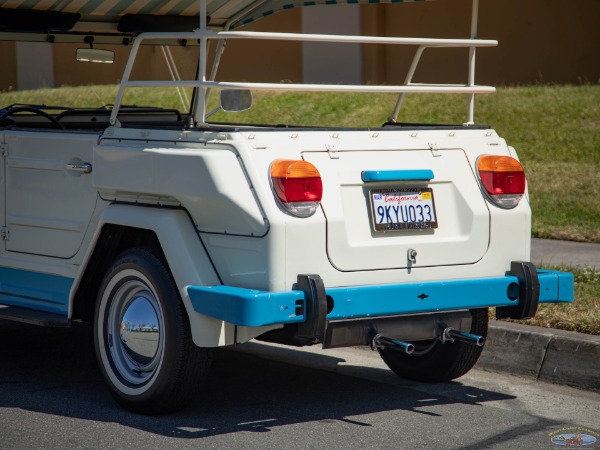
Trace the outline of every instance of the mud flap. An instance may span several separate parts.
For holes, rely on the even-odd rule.
[[[501,319],[507,318],[514,319],[528,319],[534,317],[538,308],[540,293],[540,286],[536,266],[530,262],[514,261],[511,264],[511,270],[509,275],[519,278],[519,302],[517,306],[501,307],[496,308],[496,318]]]

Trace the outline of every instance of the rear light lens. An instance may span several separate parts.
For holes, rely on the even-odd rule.
[[[308,217],[314,214],[320,204],[323,189],[320,174],[316,167],[308,162],[300,160],[277,160],[272,163],[270,171],[271,181],[274,193],[279,202],[284,209],[291,214],[298,217]]]
[[[500,207],[506,209],[510,209],[516,207],[523,196],[526,188],[526,179],[524,171],[520,163],[514,158],[508,156],[488,155],[478,157],[477,166],[479,178],[484,191],[491,202]]]

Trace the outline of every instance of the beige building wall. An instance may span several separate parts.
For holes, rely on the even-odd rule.
[[[600,0],[480,0],[479,37],[499,39],[499,47],[478,50],[476,83],[491,85],[546,82],[565,83],[600,82]],[[230,40],[217,78],[221,80],[280,82],[302,82],[306,76],[310,81],[321,78],[329,82],[348,83],[356,81],[356,70],[341,71],[333,58],[319,56],[314,45],[307,46],[297,42]],[[471,0],[439,0],[434,2],[358,6],[360,19],[358,26],[364,35],[441,37],[469,37]],[[354,48],[347,57],[362,62],[362,81],[368,83],[402,83],[415,50],[411,47],[361,45]],[[118,48],[117,63],[112,65],[85,64],[74,62],[75,46],[60,50],[55,46],[54,63],[54,82],[56,86],[71,85],[84,80],[90,84],[116,83],[120,80],[128,48]],[[414,81],[466,83],[468,50],[464,49],[428,49],[425,54]],[[289,10],[261,20],[245,28],[250,30],[300,32],[314,29],[314,21],[321,7],[311,7],[312,13],[303,15],[300,9]],[[16,70],[17,57],[14,44],[0,42],[0,52],[5,70],[0,75],[0,90],[15,89],[20,85]],[[166,73],[163,64],[135,69],[138,76]]]
[[[101,47],[115,51],[115,62],[111,64],[101,64],[85,62],[76,62],[75,57],[76,49],[84,46],[78,44],[58,45],[55,51],[55,58],[54,77],[56,86],[70,86],[79,84],[85,79],[85,84],[114,84],[120,81],[128,58],[130,47],[121,46],[117,47]],[[158,47],[150,46],[141,48],[141,55],[147,54],[149,58],[141,57],[133,68],[132,79],[147,80],[165,78],[169,80],[170,76],[163,55]],[[196,71],[196,57],[191,54],[197,55],[197,47],[178,47],[172,49],[173,55],[179,62],[178,69],[182,78],[194,78]],[[68,66],[68,70],[63,69]]]
[[[16,47],[14,42],[0,42],[0,57],[4,70],[0,71],[0,91],[13,90],[17,90],[17,73],[16,69],[17,65],[16,60]]]
[[[253,40],[249,41],[231,40],[227,45],[219,70],[218,79],[222,81],[226,81],[289,82],[302,83],[302,42],[264,41]],[[302,12],[299,8],[279,13],[261,20],[240,29],[250,31],[285,32],[298,33],[302,32]]]
[[[590,82],[595,83],[600,82],[600,0],[481,0],[479,15],[479,38],[498,39],[499,47],[479,49],[477,56],[477,82],[481,84],[502,84],[547,82],[566,83]],[[471,0],[440,0],[436,2],[395,4],[377,8],[372,5],[363,6],[363,34],[375,34],[379,32],[389,36],[452,37],[462,38],[469,37]],[[469,51],[462,49],[428,49],[425,53],[414,80],[432,82],[466,82],[466,63]],[[397,83],[403,81],[415,48],[385,47],[365,50],[365,79],[380,82]]]
[[[52,50],[52,44],[44,42],[15,42],[18,89],[30,89],[55,87],[54,72],[54,53]]]
[[[317,83],[334,84],[342,82],[349,84],[362,84],[362,70],[363,62],[361,45],[352,43],[342,44],[315,42],[304,42],[302,47],[303,55],[303,78],[305,83]],[[328,34],[361,35],[361,8],[357,5],[341,5],[336,8],[320,7],[302,8],[302,32],[310,34]]]

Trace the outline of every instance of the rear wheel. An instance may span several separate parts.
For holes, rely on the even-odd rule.
[[[408,355],[389,348],[378,349],[383,360],[389,368],[402,378],[425,382],[440,382],[452,380],[466,374],[476,363],[482,351],[483,347],[456,341],[443,343],[439,340],[413,342],[414,352]],[[488,309],[471,310],[472,320],[471,333],[485,337],[487,336],[488,322]]]
[[[142,414],[159,414],[181,409],[192,400],[209,368],[212,355],[211,350],[196,347],[192,341],[187,316],[171,274],[159,258],[144,249],[134,249],[125,252],[116,259],[104,278],[97,300],[94,327],[94,340],[97,358],[102,373],[115,399],[125,408]]]

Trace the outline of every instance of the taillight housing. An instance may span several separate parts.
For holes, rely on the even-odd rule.
[[[483,190],[489,200],[497,206],[506,209],[511,209],[517,206],[525,192],[526,186],[526,179],[524,170],[518,160],[509,156],[491,155],[481,155],[477,161],[477,169],[480,182]]]
[[[270,172],[271,182],[275,196],[285,211],[297,217],[308,217],[314,214],[320,204],[323,190],[320,174],[316,167],[310,163],[302,160],[286,160],[283,159],[274,161],[271,165]]]

